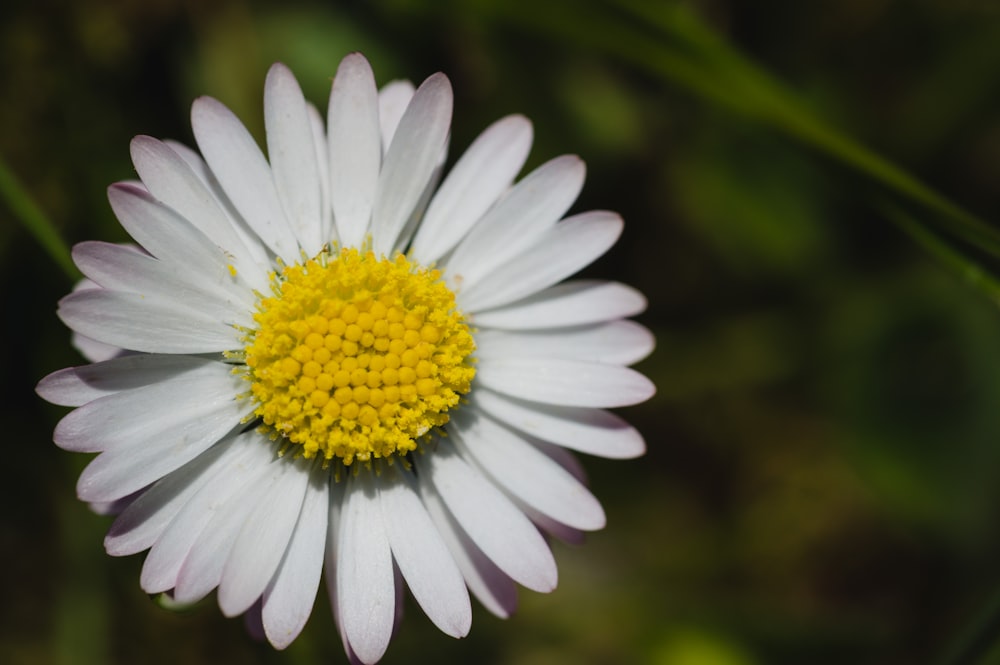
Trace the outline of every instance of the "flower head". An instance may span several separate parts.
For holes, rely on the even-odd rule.
[[[639,433],[604,408],[640,403],[654,392],[650,381],[627,367],[653,349],[649,332],[624,318],[644,309],[641,294],[619,283],[567,279],[614,244],[623,225],[616,213],[593,211],[562,219],[583,186],[584,164],[572,155],[551,160],[514,184],[531,145],[531,124],[521,116],[505,117],[482,133],[441,181],[453,99],[446,76],[432,75],[417,89],[398,81],[378,90],[366,59],[355,53],[344,58],[334,79],[326,126],[285,66],[275,65],[268,74],[264,95],[268,158],[230,111],[210,97],[195,101],[191,119],[200,154],[174,142],[136,137],[131,153],[142,184],[118,183],[108,190],[112,209],[136,245],[85,242],[74,247],[74,259],[89,281],[60,302],[59,313],[93,364],[57,371],[38,384],[42,397],[75,408],[56,426],[55,442],[65,450],[100,453],[80,475],[79,498],[117,515],[104,544],[116,556],[148,551],[139,581],[147,593],[168,592],[177,603],[195,602],[217,589],[219,606],[229,616],[245,613],[275,647],[284,648],[297,636],[310,614],[322,573],[346,651],[351,659],[371,664],[383,655],[398,617],[403,584],[439,629],[458,638],[471,628],[470,590],[490,612],[505,617],[515,608],[515,583],[543,592],[556,587],[556,567],[543,533],[570,540],[604,525],[603,509],[581,482],[571,450],[619,458],[640,455],[645,447]]]

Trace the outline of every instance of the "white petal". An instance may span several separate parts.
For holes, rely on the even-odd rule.
[[[242,389],[241,382],[226,364],[199,358],[189,358],[186,365],[177,365],[173,373],[150,385],[107,395],[83,405],[64,417],[55,428],[54,441],[63,449],[81,452],[94,452],[140,446],[154,446],[158,438],[182,432],[200,418],[231,408],[237,391]],[[246,408],[235,408],[234,413],[243,412]],[[229,426],[238,424],[238,417]]]
[[[582,325],[614,320],[635,315],[645,310],[647,302],[644,296],[635,289],[620,283],[589,280],[574,280],[564,282],[510,305],[484,312],[477,312],[472,319],[476,327],[487,327],[528,330]]]
[[[301,510],[307,486],[309,482],[308,460],[280,460],[281,469],[274,483],[256,504],[256,508],[250,513],[236,537],[222,573],[218,591],[218,602],[223,614],[231,617],[245,612],[261,596],[284,557]]]
[[[463,411],[454,417],[449,431],[454,433],[459,449],[468,453],[479,467],[515,498],[547,516],[573,528],[590,531],[604,528],[606,521],[604,512],[599,502],[586,488],[562,467],[512,431],[483,415]]]
[[[243,488],[258,481],[266,471],[274,451],[267,441],[254,432],[236,437],[224,461],[211,475],[201,488],[182,508],[156,540],[145,560],[140,578],[140,586],[148,593],[158,593],[174,588],[181,568],[193,545],[203,530],[218,512],[230,510]]]
[[[594,325],[520,332],[487,329],[476,333],[477,356],[481,358],[524,357],[550,357],[583,360],[608,364],[629,365],[646,357],[654,348],[655,338],[644,326],[629,320],[619,320]]]
[[[223,294],[239,293],[246,288],[240,287],[232,274],[232,258],[198,229],[172,209],[154,199],[150,194],[130,186],[117,184],[108,188],[109,201],[116,215],[124,228],[146,251],[167,264],[173,270],[179,273],[187,272],[193,275],[192,281],[207,289]]]
[[[470,287],[492,270],[531,246],[541,235],[561,218],[573,203],[582,187],[585,176],[585,165],[577,156],[567,155],[551,160],[536,169],[518,183],[488,211],[459,244],[447,262],[446,275],[449,285],[456,291]]]
[[[206,163],[196,151],[181,143],[167,139],[163,142],[178,154],[208,189],[214,198],[217,204],[224,212],[237,235],[241,238],[247,250],[253,259],[264,270],[266,278],[266,266],[271,266],[271,258],[268,250],[261,239],[248,225],[239,213]]]
[[[336,231],[334,227],[330,197],[330,173],[328,147],[324,122],[318,110],[311,104],[307,104],[308,110],[321,186],[320,190],[321,194],[320,237],[324,243],[336,240]]]
[[[271,488],[287,467],[280,458],[261,466],[263,473],[230,495],[230,500],[216,510],[211,518],[198,535],[179,570],[173,597],[179,602],[192,603],[201,599],[219,585],[228,559],[244,526],[257,507],[268,497]],[[263,444],[264,448],[271,450],[270,446]]]
[[[585,542],[586,534],[584,531],[566,525],[538,511],[527,505],[522,505],[522,509],[535,525],[546,533],[557,538],[562,541],[574,545],[580,545]]]
[[[296,240],[282,209],[271,170],[260,149],[244,126],[229,109],[215,99],[203,97],[196,100],[192,106],[192,128],[199,147],[208,165],[237,211],[264,243],[288,264],[296,262],[300,257]]]
[[[346,56],[341,62],[334,80],[329,101],[327,126],[328,130],[330,177],[330,193],[334,219],[341,244],[346,247],[357,247],[362,244],[369,226],[381,164],[381,141],[379,127],[377,91],[371,67],[364,57],[357,53]]]
[[[321,469],[312,474],[312,478],[308,485],[301,512],[283,561],[264,593],[262,613],[263,630],[271,644],[278,649],[284,649],[298,636],[310,615],[316,596],[321,574],[326,540],[330,497],[328,473]]]
[[[389,147],[379,176],[372,216],[372,230],[373,248],[376,254],[388,254],[392,249],[438,164],[449,131],[452,111],[452,90],[447,77],[439,73],[430,77],[417,89],[400,122]]]
[[[403,80],[397,80],[387,84],[380,89],[378,95],[379,119],[383,154],[387,151],[401,119],[414,94],[415,89],[411,82]]]
[[[157,482],[135,499],[119,516],[112,525],[104,540],[105,549],[111,556],[125,556],[150,548],[180,511],[205,484],[227,464],[234,451],[231,439],[220,442],[198,457]]]
[[[301,90],[291,71],[284,64],[276,63],[270,68],[265,82],[264,105],[266,135],[269,161],[278,195],[293,233],[307,256],[316,256],[324,242],[321,238],[321,205],[322,185],[309,112]]]
[[[147,136],[137,136],[131,143],[131,155],[136,169],[151,195],[171,208],[202,232],[208,239],[231,255],[233,264],[242,278],[247,280],[252,288],[262,289],[267,287],[267,271],[260,267],[258,255],[249,250],[242,237],[238,234],[227,213],[207,184],[172,146]]]
[[[394,559],[416,601],[435,625],[451,637],[463,637],[469,632],[472,618],[469,597],[463,578],[418,496],[397,467],[387,469],[378,480],[382,516]]]
[[[517,607],[517,593],[515,583],[489,559],[457,524],[430,483],[424,477],[418,478],[421,497],[441,537],[446,544],[469,589],[489,612],[501,618],[508,618]]]
[[[547,592],[555,588],[557,580],[556,565],[547,544],[529,520],[487,478],[463,461],[450,442],[442,438],[433,454],[416,455],[417,470],[427,476],[457,522],[482,551],[506,574],[517,582],[533,590]]]
[[[504,305],[537,292],[561,281],[585,267],[607,251],[617,240],[623,228],[623,221],[617,214],[603,211],[591,211],[564,220],[548,230],[529,247],[473,284],[466,284],[458,296],[458,306],[465,311],[472,312]]]
[[[134,251],[120,245],[93,241],[75,244],[72,252],[73,260],[82,272],[103,288],[149,296],[165,302],[176,301],[199,312],[215,312],[219,318],[244,326],[253,325],[252,313],[256,298],[247,284],[213,282],[185,269]]]
[[[216,399],[193,410],[188,420],[178,423],[175,427],[158,430],[152,429],[141,439],[124,443],[113,441],[118,447],[109,448],[90,463],[80,476],[77,486],[78,497],[86,501],[111,501],[141,489],[190,461],[219,440],[239,423],[244,414],[249,411],[247,405],[231,400],[227,402]],[[170,420],[165,417],[157,425],[165,426]]]
[[[43,398],[53,403],[66,406],[79,406],[98,398],[124,391],[158,383],[210,362],[202,358],[181,355],[135,354],[93,364],[60,370],[44,378],[38,385],[36,389]]]
[[[637,404],[650,398],[655,392],[655,387],[648,378],[629,368],[586,362],[553,358],[486,358],[478,362],[476,380],[482,386],[510,396],[546,404],[589,407],[617,407]]]
[[[340,522],[336,572],[337,602],[341,624],[350,646],[363,663],[374,663],[382,657],[390,641],[395,611],[395,596],[391,550],[383,522],[377,492],[372,474],[364,470],[348,478]]]
[[[474,141],[455,165],[438,190],[428,208],[415,237],[411,249],[414,259],[425,265],[433,263],[455,246],[510,185],[523,165],[532,143],[532,127],[530,121],[519,115],[512,115],[495,122]]]
[[[72,330],[98,341],[131,350],[152,353],[207,353],[225,351],[241,347],[240,333],[227,322],[205,312],[196,310],[176,300],[99,289],[71,293],[59,302],[58,316]]]

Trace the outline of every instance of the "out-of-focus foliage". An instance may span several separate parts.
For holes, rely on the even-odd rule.
[[[278,59],[292,67],[310,99],[323,109],[337,63],[347,51],[364,50],[381,82],[446,71],[456,91],[453,158],[489,121],[519,111],[534,120],[536,140],[528,168],[564,152],[578,152],[588,163],[588,182],[577,207],[620,210],[628,223],[621,243],[586,273],[634,283],[650,297],[650,310],[640,318],[658,334],[659,348],[641,367],[660,386],[657,398],[626,413],[648,437],[648,456],[632,462],[585,461],[595,492],[606,504],[610,524],[583,548],[556,545],[561,587],[550,596],[523,592],[520,612],[506,623],[477,610],[471,637],[457,643],[439,635],[413,604],[384,662],[571,663],[651,663],[657,665],[908,664],[946,655],[1000,581],[1000,314],[968,262],[994,273],[998,264],[969,225],[932,201],[956,202],[961,214],[995,224],[1000,205],[1000,7],[975,0],[648,3],[606,0],[567,2],[386,0],[343,2],[43,0],[0,5],[0,157],[67,241],[125,239],[103,198],[107,183],[132,177],[127,141],[140,132],[191,142],[187,108],[198,94],[218,96],[262,137],[261,89],[268,65]],[[109,519],[90,514],[71,490],[82,463],[51,445],[51,428],[64,411],[38,401],[30,389],[46,372],[79,362],[53,309],[72,283],[5,205],[0,205],[0,264],[4,273],[5,478],[0,543],[6,601],[0,610],[0,663],[337,663],[343,658],[323,591],[305,633],[283,654],[249,640],[240,622],[221,618],[211,599],[185,613],[166,611],[137,588],[141,557],[112,560],[100,548]],[[816,137],[796,112],[863,152],[841,152]],[[653,12],[674,16],[678,6],[688,10],[670,33],[653,21]],[[871,165],[897,165],[903,185]],[[795,104],[772,118],[776,98]]]

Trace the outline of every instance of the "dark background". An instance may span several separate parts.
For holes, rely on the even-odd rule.
[[[591,43],[601,29],[571,10],[555,16],[546,2],[376,0],[352,2],[38,1],[0,5],[0,155],[66,240],[125,240],[104,198],[108,183],[133,177],[127,142],[140,132],[192,143],[187,111],[194,97],[208,93],[225,102],[262,138],[262,85],[269,63],[280,59],[294,70],[309,99],[325,110],[331,78],[342,55],[358,49],[369,57],[380,83],[446,71],[456,92],[452,160],[491,121],[514,111],[533,118],[536,137],[529,169],[560,153],[578,152],[588,163],[588,183],[575,209],[616,209],[627,219],[624,237],[586,274],[630,282],[649,295],[650,309],[639,319],[657,334],[658,350],[639,367],[659,385],[655,399],[624,414],[645,433],[650,452],[633,461],[584,460],[595,492],[608,509],[609,525],[580,548],[555,544],[561,587],[549,596],[522,591],[519,614],[504,623],[477,607],[471,637],[457,643],[438,633],[413,604],[384,662],[713,665],[941,662],[1000,584],[1000,317],[996,305],[932,258],[882,215],[867,177],[753,119],[717,105]],[[162,609],[137,586],[141,557],[111,559],[100,545],[110,519],[91,514],[74,496],[75,479],[86,460],[54,447],[50,430],[65,411],[41,402],[31,388],[47,372],[81,362],[53,311],[73,283],[0,201],[3,376],[0,553],[0,663],[344,663],[323,590],[305,632],[284,654],[249,639],[239,620],[222,619],[213,598],[181,614]],[[794,90],[818,116],[989,221],[1000,209],[1000,4],[983,0],[818,0],[807,2],[712,0],[689,5],[725,41]],[[620,17],[612,1],[579,2]]]

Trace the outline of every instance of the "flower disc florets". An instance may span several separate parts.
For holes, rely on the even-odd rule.
[[[261,298],[254,316],[257,328],[246,332],[245,360],[253,398],[259,404],[254,412],[268,431],[302,447],[298,452],[305,457],[337,458],[345,465],[414,451],[419,438],[449,421],[448,413],[468,391],[475,372],[470,357],[476,345],[462,314],[456,310],[454,294],[440,278],[440,272],[415,265],[400,253],[390,259],[348,248],[334,255],[324,251],[317,258],[286,267],[272,275],[272,296]]]

